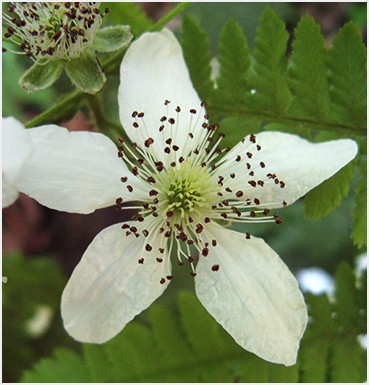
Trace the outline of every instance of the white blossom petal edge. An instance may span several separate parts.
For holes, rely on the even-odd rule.
[[[2,206],[3,208],[11,205],[17,199],[19,194],[16,184],[20,172],[33,150],[33,143],[28,131],[24,129],[23,125],[19,121],[12,117],[2,118]]]
[[[268,131],[257,135],[250,134],[232,149],[219,149],[223,135],[216,133],[218,126],[209,124],[209,118],[191,83],[179,44],[170,31],[146,33],[130,46],[122,62],[118,100],[122,124],[134,144],[130,145],[121,138],[117,158],[111,142],[90,133],[76,135],[59,132],[53,127],[56,136],[44,134],[51,128],[41,128],[33,133],[48,150],[41,156],[34,156],[34,165],[40,169],[22,186],[42,203],[65,211],[86,212],[115,202],[120,208],[124,202],[136,201],[139,211],[130,222],[109,227],[98,235],[87,250],[68,283],[62,298],[62,315],[66,329],[76,340],[100,343],[112,338],[137,314],[150,305],[164,290],[171,278],[169,257],[175,249],[180,266],[187,261],[195,278],[197,295],[207,309],[241,346],[267,360],[287,365],[295,364],[300,339],[305,329],[307,318],[306,307],[295,278],[277,255],[262,240],[221,227],[223,222],[282,222],[270,209],[286,206],[331,176],[353,159],[357,152],[356,142],[347,139],[315,144],[293,135]],[[50,155],[57,150],[57,161],[43,166],[46,153]],[[78,200],[71,193],[75,182],[81,190]],[[62,136],[62,151],[58,152],[56,143]],[[53,198],[47,196],[48,186],[52,186]],[[196,265],[194,250],[198,250],[198,261]],[[83,154],[76,150],[80,144]]]

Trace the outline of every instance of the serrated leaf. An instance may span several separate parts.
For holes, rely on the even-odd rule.
[[[183,19],[183,29],[181,43],[185,60],[190,73],[191,80],[202,101],[209,101],[213,90],[214,85],[211,79],[211,67],[210,63],[212,58],[210,42],[206,33],[194,19],[184,14]]]
[[[300,21],[295,31],[295,39],[292,45],[293,50],[291,58],[292,64],[290,71],[290,84],[291,90],[295,98],[289,112],[300,117],[306,117],[314,121],[324,120],[328,115],[330,108],[329,85],[327,77],[326,58],[326,50],[324,46],[325,43],[319,27],[310,16],[305,16]]]
[[[287,84],[287,59],[285,56],[289,35],[285,27],[285,23],[281,21],[272,8],[267,7],[260,20],[260,25],[257,30],[257,36],[255,40],[255,49],[253,53],[255,60],[253,67],[255,73],[250,82],[252,87],[256,92],[251,96],[250,101],[254,109],[266,112],[271,112],[277,116],[282,115],[290,105],[292,97]]]
[[[91,379],[87,368],[84,364],[82,358],[76,353],[71,350],[63,348],[56,349],[54,354],[55,358],[46,358],[37,363],[32,371],[27,371],[23,377],[21,382],[30,383],[51,383],[55,382],[60,383],[90,383]]]
[[[333,342],[331,357],[331,363],[332,367],[330,372],[331,382],[338,383],[358,383],[366,381],[365,375],[366,371],[366,353],[360,345],[355,336],[348,336],[341,338],[336,338]]]
[[[362,159],[360,165],[360,173],[361,175],[357,185],[355,199],[355,207],[352,212],[353,222],[353,229],[351,235],[355,243],[359,248],[367,244],[367,169],[366,156],[362,156]]]
[[[344,167],[330,178],[316,187],[307,194],[304,200],[304,214],[310,219],[317,219],[326,215],[334,208],[340,205],[342,198],[348,194],[350,183],[354,175],[353,165],[350,163]]]
[[[326,294],[315,296],[307,292],[307,298],[309,313],[309,320],[308,327],[303,340],[299,356],[301,361],[302,377],[303,382],[311,383],[312,382],[322,383],[327,382],[328,374],[329,352],[331,341],[331,337],[334,327],[332,316],[332,307]]]
[[[334,103],[334,112],[339,119],[362,130],[366,130],[366,88],[366,50],[362,40],[362,36],[354,24],[350,22],[341,29],[333,41],[333,47],[328,52],[328,67],[330,71],[331,92],[332,100]]]
[[[217,85],[216,100],[219,105],[235,108],[244,104],[246,98],[250,91],[250,87],[247,82],[247,72],[250,66],[249,51],[246,38],[237,22],[231,17],[224,26],[220,36],[220,42],[218,48],[218,60],[220,64],[220,74],[216,81]]]
[[[335,278],[336,284],[336,288],[335,295],[336,301],[334,304],[334,308],[337,312],[337,322],[343,327],[345,331],[349,331],[355,329],[355,325],[357,320],[359,310],[356,303],[356,279],[352,267],[346,262],[341,262],[337,269]]]

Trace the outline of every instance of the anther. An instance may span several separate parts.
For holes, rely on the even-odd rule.
[[[245,154],[249,157],[247,158],[252,158],[253,154],[249,152],[248,152]]]
[[[127,188],[129,192],[133,192],[133,187],[129,185],[128,184]]]
[[[167,276],[166,277],[167,280],[170,280],[174,277],[169,275]]]
[[[240,190],[238,191],[237,191],[235,195],[237,195],[235,196],[239,198],[243,196],[243,192]]]
[[[152,246],[148,244],[147,243],[145,247],[146,251],[151,251],[152,250]]]
[[[155,143],[154,142],[154,139],[150,137],[149,139],[148,137],[147,141],[146,139],[144,143],[145,147],[149,148],[151,144]]]
[[[158,263],[162,263],[163,261],[164,260],[160,258],[156,258],[156,260]]]
[[[265,163],[264,162],[260,162],[260,166],[261,168],[265,168]]]
[[[216,271],[215,272],[219,270],[219,265],[213,265],[212,267],[212,271]]]
[[[196,273],[191,271],[190,273],[194,278],[197,274]]]
[[[140,264],[143,264],[144,262],[144,258],[142,258],[138,260],[139,265]]]
[[[164,284],[165,283],[165,279],[163,278],[161,278],[160,283],[160,284]]]
[[[246,232],[246,239],[250,239],[251,237],[250,233]]]
[[[155,178],[151,176],[147,178],[147,181],[151,183],[156,183]]]
[[[142,113],[138,113],[137,116],[139,118],[145,117],[144,116],[144,112],[140,112]]]

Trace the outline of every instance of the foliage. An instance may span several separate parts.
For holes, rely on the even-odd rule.
[[[286,56],[288,36],[284,24],[271,8],[267,7],[260,21],[255,42],[255,50],[250,54],[246,40],[239,25],[231,18],[223,27],[218,48],[218,59],[220,67],[215,87],[209,97],[208,110],[213,118],[221,119],[221,129],[226,135],[225,145],[230,145],[248,134],[257,132],[262,129],[291,132],[310,139],[319,133],[320,137],[329,132],[329,140],[345,137],[360,141],[366,137],[366,51],[360,35],[353,23],[347,24],[334,39],[332,49],[327,49],[319,27],[310,16],[303,17],[295,30],[295,38],[292,44],[292,53],[289,62]],[[306,196],[305,212],[309,218],[317,219],[329,213],[348,193],[351,180],[354,176],[352,163],[329,180],[319,186]],[[351,235],[358,246],[366,245],[364,214],[366,210],[366,201],[363,197],[366,184],[366,174],[362,172],[362,179],[357,189],[357,207],[353,212],[355,229]],[[189,43],[189,36],[193,28],[184,22],[184,37],[182,42],[185,58],[189,64],[195,61],[199,54]],[[208,87],[210,78],[204,76],[205,72],[190,64],[189,68],[192,80],[199,90]],[[207,43],[207,36],[199,33],[196,38],[199,45]],[[358,155],[358,161],[366,156],[366,151]]]
[[[114,339],[102,345],[84,344],[82,356],[68,349],[56,349],[53,358],[45,358],[35,365],[34,369],[25,373],[22,382],[361,382],[365,380],[366,366],[365,351],[358,342],[357,337],[366,330],[366,294],[365,289],[366,273],[356,283],[353,269],[343,261],[337,270],[335,299],[329,300],[326,294],[316,296],[311,294],[307,296],[311,320],[301,344],[299,358],[296,365],[288,368],[282,365],[270,364],[241,348],[206,311],[192,293],[181,291],[178,296],[178,314],[161,305],[152,305],[149,310],[149,325],[134,320]]]

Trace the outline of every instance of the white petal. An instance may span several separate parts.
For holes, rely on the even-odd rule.
[[[33,149],[33,146],[31,138],[28,132],[19,121],[12,117],[2,118],[2,207],[6,207],[13,203],[18,198],[18,191],[15,185],[16,181],[23,166]]]
[[[172,145],[179,145],[175,155],[177,158],[188,153],[195,144],[199,142],[206,132],[201,126],[204,121],[203,117],[205,110],[200,106],[201,102],[192,84],[183,56],[181,48],[173,33],[166,29],[160,32],[146,33],[131,45],[123,59],[120,71],[120,84],[118,97],[120,117],[123,126],[132,141],[137,143],[140,147],[145,149],[144,141],[150,137],[154,139],[154,143],[148,149],[154,156],[156,160],[166,162],[169,158],[163,150],[168,145],[163,142],[169,138],[173,139]],[[134,119],[132,115],[133,111],[146,113],[143,119]],[[167,120],[174,117],[176,123],[172,126]],[[137,120],[140,128],[135,128],[131,125]],[[190,131],[196,137],[191,141],[188,135]],[[160,133],[159,128],[162,124],[166,125],[164,131]],[[189,113],[190,109],[197,109],[197,115]],[[164,115],[169,118],[164,122],[159,121]],[[168,106],[163,105],[166,100],[171,101]],[[182,109],[178,114],[175,110],[178,106]]]
[[[19,190],[34,198],[42,204],[57,210],[78,213],[89,213],[99,208],[114,205],[117,198],[121,197],[125,200],[135,200],[148,194],[143,192],[144,184],[129,171],[122,160],[118,158],[117,148],[111,140],[103,134],[83,131],[77,132],[70,132],[64,128],[53,125],[48,125],[28,130],[34,143],[35,149],[30,160],[23,169],[17,185]],[[128,181],[124,185],[119,179],[124,176],[128,176]],[[126,185],[130,185],[134,188],[132,194],[128,191]]]
[[[224,229],[218,225],[207,226],[206,235],[210,244],[212,239],[217,239],[217,245],[210,250],[208,257],[201,257],[196,268],[196,292],[200,300],[208,311],[226,329],[239,345],[268,361],[279,363],[289,366],[295,363],[300,340],[306,327],[307,319],[307,312],[303,297],[298,287],[297,281],[280,258],[262,239],[256,238],[246,239],[244,235],[233,231]],[[219,265],[219,271],[212,271],[213,265]]]
[[[72,275],[63,293],[61,306],[64,325],[69,334],[78,341],[96,343],[102,343],[112,338],[122,330],[126,324],[147,307],[162,294],[169,282],[167,279],[163,285],[159,280],[171,274],[170,260],[167,255],[163,256],[164,261],[160,264],[156,260],[159,254],[156,241],[150,241],[153,248],[151,252],[144,250],[149,239],[142,235],[137,238],[132,234],[126,237],[126,231],[121,228],[121,224],[117,224],[103,230],[90,245]],[[129,225],[137,227],[139,234],[143,228],[143,224],[136,222],[128,222]],[[144,258],[144,264],[138,264],[139,258]]]
[[[242,199],[248,198],[252,200],[257,197],[262,204],[270,208],[282,207],[284,201],[290,204],[333,175],[353,159],[357,153],[357,145],[353,140],[345,139],[321,143],[312,143],[295,135],[277,132],[263,132],[256,135],[256,144],[251,143],[249,137],[245,138],[244,143],[240,142],[224,157],[224,163],[216,169],[216,176],[221,175],[229,178],[229,173],[235,173],[236,177],[224,183],[224,188],[229,187],[233,190],[242,190],[244,194]],[[259,180],[264,181],[264,186],[253,187],[247,182],[252,181],[258,182]],[[282,189],[280,183],[275,183],[275,179],[268,178],[267,174],[275,174],[279,182],[283,181],[285,185]],[[239,162],[235,161],[238,155],[242,158]],[[247,155],[248,151],[253,155],[250,159]],[[261,147],[260,151],[256,150],[256,145]],[[255,172],[253,176],[248,175],[251,171]],[[246,166],[247,162],[251,166],[250,170]],[[262,161],[266,167],[261,167]]]

